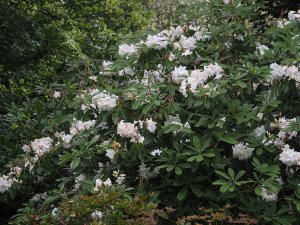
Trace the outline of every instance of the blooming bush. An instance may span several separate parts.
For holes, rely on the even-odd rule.
[[[54,94],[50,104],[57,105],[57,113],[48,119],[51,125],[40,138],[22,143],[24,153],[8,165],[0,179],[2,198],[7,201],[25,192],[29,194],[28,203],[12,221],[13,224],[38,224],[45,218],[58,224],[98,221],[104,224],[125,224],[131,214],[127,214],[115,223],[103,216],[121,212],[125,208],[112,202],[102,205],[98,198],[111,198],[110,191],[130,187],[134,193],[156,193],[150,202],[156,202],[159,209],[171,208],[169,216],[156,214],[150,222],[139,222],[139,224],[172,223],[179,217],[178,223],[183,225],[187,221],[203,221],[204,214],[188,217],[198,213],[198,209],[203,207],[213,214],[206,216],[207,222],[211,220],[244,224],[278,224],[287,225],[300,223],[300,182],[299,175],[300,157],[298,132],[300,128],[299,108],[300,104],[299,82],[300,30],[298,16],[300,12],[290,12],[288,18],[273,18],[266,12],[264,3],[259,1],[225,1],[213,0],[204,4],[200,20],[156,33],[137,37],[135,42],[120,44],[117,59],[113,62],[104,61],[100,70],[95,72],[92,77],[83,78],[77,94]],[[35,221],[30,220],[34,215]]]

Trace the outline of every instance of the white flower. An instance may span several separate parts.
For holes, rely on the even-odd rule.
[[[153,150],[151,153],[152,156],[156,156],[157,155],[158,156],[163,152],[159,149],[155,149],[157,150]]]
[[[57,91],[54,91],[53,96],[55,99],[60,98],[61,97],[61,93]]]
[[[74,135],[70,134],[65,134],[65,132],[60,132],[62,133],[57,133],[56,136],[57,138],[61,138],[63,147],[66,148],[70,148],[71,146],[71,144],[70,143]]]
[[[105,111],[110,111],[114,108],[115,108],[117,104],[118,96],[111,94],[111,95],[106,92],[105,91],[101,92],[97,89],[93,90],[92,90],[90,94],[92,97],[92,101],[91,105],[93,108],[97,108],[100,112]]]
[[[77,134],[79,131],[79,133],[85,130],[87,130],[94,126],[96,122],[95,120],[84,121],[78,120],[80,121],[74,121],[71,125],[70,129],[70,133],[73,135]]]
[[[4,176],[0,177],[0,192],[3,193],[8,190],[9,190],[13,183],[13,180],[11,179],[7,176]]]
[[[147,37],[146,44],[147,46],[154,49],[161,50],[162,48],[166,48],[168,44],[168,39],[167,41],[166,37],[160,36],[159,35],[155,36],[150,35]]]
[[[126,56],[127,57],[131,56],[137,53],[137,47],[133,45],[123,44],[119,46],[119,55],[122,57]]]
[[[169,61],[174,61],[176,58],[176,56],[172,53],[171,52],[168,58]]]
[[[296,165],[300,165],[300,152],[296,152],[293,148],[292,150],[288,144],[286,144],[282,150],[282,152],[279,156],[279,160],[283,163],[288,166]]]
[[[206,66],[204,66],[204,73],[205,71],[208,75],[208,77],[215,76],[215,79],[220,79],[222,76],[223,69],[216,63],[214,64],[210,64]]]
[[[142,143],[144,141],[144,137],[139,134],[138,129],[135,125],[134,123],[127,123],[123,120],[118,123],[117,131],[117,135],[118,134],[122,137],[124,137],[131,138],[131,142],[140,143]]]
[[[155,122],[151,119],[153,118],[149,119],[146,120],[147,128],[150,133],[154,133],[156,129],[156,123],[158,122]]]
[[[177,38],[181,36],[183,33],[183,28],[180,26],[175,27],[177,28],[172,27],[170,28],[170,32],[172,36],[173,37]]]
[[[188,50],[186,49],[194,50],[196,47],[196,41],[197,41],[194,37],[190,37],[188,38],[184,36],[181,36],[180,41],[180,43],[183,49]]]
[[[190,50],[192,49],[189,49],[185,50],[182,54],[182,56],[186,56],[191,55],[194,53]]]
[[[277,64],[278,63],[273,63],[270,65],[271,73],[271,78],[270,76],[269,81],[273,82],[273,81],[278,79],[282,79],[286,72],[287,68],[286,66],[282,66]]]
[[[31,199],[32,201],[37,202],[41,200],[46,198],[47,197],[47,193],[45,192],[46,193],[38,194],[34,195]]]
[[[116,151],[112,149],[107,149],[106,151],[106,155],[110,160],[114,160],[113,159],[116,153]]]
[[[210,40],[211,38],[211,36],[210,36],[207,28],[205,27],[201,27],[201,30],[195,32],[194,36],[197,41],[203,41]]]
[[[176,68],[172,71],[171,75],[172,73],[172,79],[175,83],[180,84],[187,76],[188,78],[189,73],[186,69],[186,66],[181,66],[177,67],[174,67]]]
[[[112,184],[111,180],[110,179],[109,177],[108,179],[105,179],[107,180],[103,182],[101,179],[96,179],[95,184],[94,191],[99,191],[99,188],[103,186],[103,185],[106,186],[111,186]]]
[[[111,66],[113,63],[114,62],[104,60],[102,64],[103,68],[104,71],[100,71],[99,74],[107,75],[111,75],[112,74],[112,70]]]
[[[125,174],[119,174],[119,175],[116,180],[116,183],[120,184],[120,185],[124,183],[126,176]]]
[[[262,57],[265,53],[265,52],[269,50],[269,48],[265,45],[258,44],[256,48],[259,52]]]
[[[290,11],[288,14],[288,17],[289,21],[295,21],[300,22],[300,10],[296,11],[298,12],[294,11]]]
[[[57,216],[58,208],[55,207],[52,211],[51,214],[54,218],[55,217]]]
[[[254,130],[255,132],[255,136],[258,138],[262,138],[260,137],[264,136],[266,131],[264,126],[263,125],[259,127],[258,127]]]
[[[151,178],[156,177],[158,174],[159,173],[157,168],[154,169],[154,171],[151,171],[149,166],[148,168],[147,165],[143,163],[140,165],[139,166],[139,171],[140,177],[147,180]]]
[[[188,96],[187,93],[187,81],[185,80],[184,79],[181,83],[180,89],[179,90],[182,94],[185,98],[186,97]]]
[[[89,79],[93,80],[93,81],[97,82],[97,76],[90,76]]]
[[[125,68],[119,71],[119,76],[129,75],[132,76],[134,75],[134,70],[130,67],[125,67]]]
[[[91,215],[92,219],[97,220],[101,220],[103,217],[103,213],[101,211],[95,210]]]
[[[111,182],[110,178],[107,178],[103,183],[103,185],[108,186],[112,186],[112,182]]]
[[[30,147],[27,145],[25,143],[22,147],[22,149],[25,153],[29,153],[30,151]]]
[[[254,148],[248,148],[246,143],[246,145],[245,146],[242,142],[238,144],[237,144],[232,147],[233,151],[233,157],[235,158],[239,158],[237,159],[242,160],[250,158],[252,155],[252,151],[253,153]]]
[[[46,138],[36,139],[33,141],[32,141],[30,145],[35,154],[39,157],[40,157],[46,153],[50,152],[52,148],[53,140],[49,137],[44,137]]]
[[[228,4],[226,5],[231,4],[232,0],[223,0],[224,4]]]
[[[300,71],[298,71],[298,68],[294,65],[289,67],[288,68],[286,71],[286,76],[290,78],[288,79],[292,79],[299,83],[300,81]]]
[[[278,197],[278,193],[272,193],[268,192],[263,186],[261,196],[266,202],[277,201]]]
[[[188,77],[187,82],[190,86],[190,89],[192,93],[196,93],[196,88],[204,84],[207,80],[209,76],[208,77],[208,73],[205,72],[200,70],[193,70],[191,73],[190,77]]]

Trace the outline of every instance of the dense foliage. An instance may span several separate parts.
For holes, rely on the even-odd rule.
[[[193,5],[185,16],[186,23],[157,33],[142,33],[119,45],[118,53],[112,53],[114,60],[108,59],[82,68],[76,68],[78,83],[67,81],[63,84],[44,87],[40,94],[48,97],[47,101],[37,103],[27,100],[26,111],[15,109],[5,116],[6,122],[15,117],[13,113],[25,116],[38,111],[36,119],[24,124],[28,132],[13,145],[15,158],[10,157],[0,180],[1,201],[14,206],[14,201],[27,203],[11,220],[12,224],[172,224],[210,223],[217,224],[266,224],[287,225],[300,223],[300,187],[299,168],[300,162],[299,141],[300,119],[299,115],[300,99],[299,85],[300,81],[300,12],[290,11],[286,8],[281,11],[282,18],[278,17],[277,8],[269,9],[270,1],[228,1],[213,0]]]

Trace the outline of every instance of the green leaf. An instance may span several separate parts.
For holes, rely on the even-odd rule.
[[[81,159],[78,157],[77,157],[73,159],[70,165],[73,170],[77,168],[79,166]]]
[[[194,194],[199,198],[204,195],[203,194],[203,193],[198,186],[194,185],[191,185],[189,186],[193,193]]]
[[[235,174],[232,168],[228,168],[228,173],[231,179],[231,180],[235,180]]]
[[[175,172],[177,175],[181,175],[182,173],[182,169],[179,167],[175,167]]]
[[[182,201],[185,197],[187,193],[187,188],[188,190],[187,186],[184,186],[179,192],[177,195],[177,199],[180,201]]]
[[[197,150],[200,150],[201,148],[201,144],[200,139],[196,136],[194,136],[193,139],[193,144]]]
[[[228,180],[230,180],[230,177],[225,173],[217,170],[214,172]]]
[[[232,185],[231,183],[227,183],[226,185],[221,186],[220,190],[222,193],[227,192]]]

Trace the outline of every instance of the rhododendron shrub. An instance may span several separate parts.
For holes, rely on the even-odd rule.
[[[292,12],[285,18],[273,18],[266,14],[262,3],[254,1],[220,1],[214,0],[207,3],[198,21],[136,38],[136,42],[122,43],[117,51],[118,59],[113,62],[104,61],[93,78],[83,79],[83,85],[76,95],[53,97],[54,104],[58,104],[71,98],[70,102],[60,113],[66,116],[60,121],[56,119],[54,129],[48,131],[46,135],[23,144],[24,153],[8,167],[10,171],[2,174],[0,189],[3,197],[8,200],[11,193],[21,193],[29,189],[34,191],[26,206],[13,220],[15,224],[28,224],[27,218],[35,214],[37,222],[44,214],[59,222],[64,200],[73,197],[77,205],[82,204],[79,196],[105,195],[105,191],[118,186],[130,187],[133,193],[156,192],[154,200],[160,208],[171,207],[175,209],[169,216],[168,222],[180,217],[194,215],[200,207],[209,208],[213,211],[224,210],[226,221],[230,218],[250,219],[253,224],[300,224],[300,180],[299,176],[300,156],[299,134],[300,126],[300,91],[299,83],[300,29],[298,17],[299,12]],[[85,213],[89,219],[82,222],[98,220],[106,224],[103,208],[96,205]],[[38,209],[40,204],[48,206],[42,211]],[[158,220],[163,224],[167,223],[165,217]],[[78,218],[80,211],[74,211],[74,217]]]

